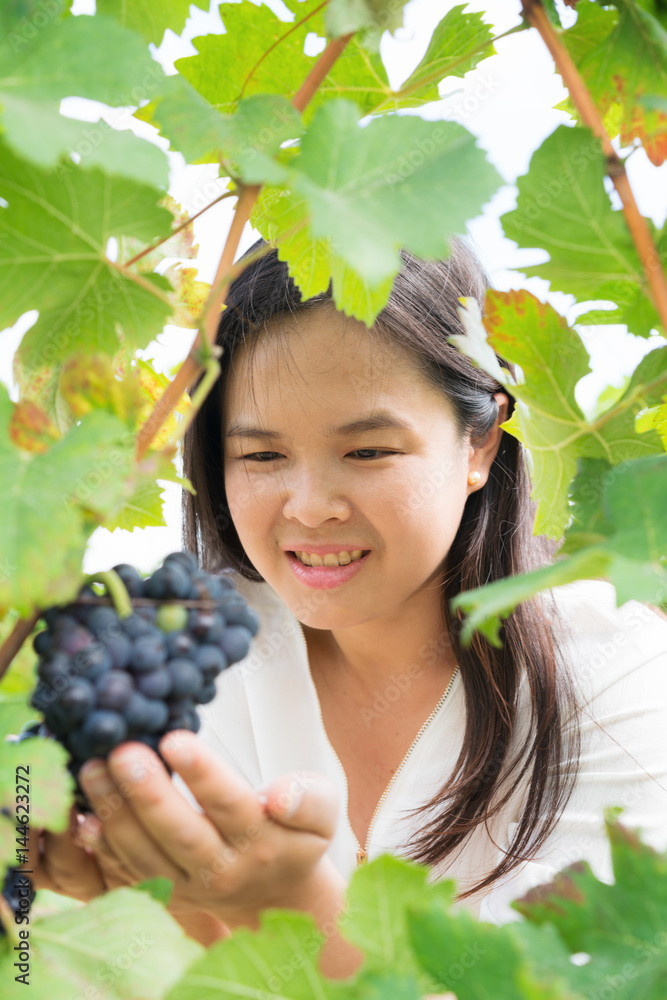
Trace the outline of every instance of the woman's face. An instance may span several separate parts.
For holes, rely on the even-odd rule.
[[[380,618],[391,620],[411,605],[419,607],[436,593],[444,559],[457,532],[468,493],[468,441],[458,441],[451,405],[411,364],[408,356],[371,336],[366,327],[326,305],[289,320],[287,350],[270,327],[257,346],[253,365],[255,400],[249,384],[248,350],[240,348],[229,376],[223,420],[225,487],[230,513],[243,547],[253,565],[304,625],[323,629],[345,628]],[[291,551],[317,552],[324,546],[337,552],[369,551],[368,555],[339,570],[304,566]],[[344,429],[345,425],[380,416],[398,425]],[[270,434],[249,433],[257,427]]]

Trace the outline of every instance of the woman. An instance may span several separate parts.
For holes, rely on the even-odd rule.
[[[449,261],[428,263],[405,254],[390,299],[372,330],[336,311],[328,293],[303,302],[274,250],[252,263],[232,285],[219,328],[223,373],[186,437],[186,471],[198,492],[185,495],[186,543],[208,568],[234,572],[237,585],[261,617],[261,627],[248,658],[222,675],[198,738],[179,732],[163,742],[164,756],[181,778],[171,783],[147,747],[122,746],[100,767],[96,791],[88,764],[80,777],[101,822],[88,822],[74,837],[46,835],[42,883],[85,899],[115,885],[163,874],[176,882],[171,910],[191,933],[207,943],[239,924],[253,926],[266,906],[292,906],[310,911],[328,934],[321,969],[334,977],[352,973],[360,954],[337,935],[334,924],[353,867],[387,850],[432,865],[431,878],[456,878],[459,904],[496,923],[519,917],[507,902],[577,859],[587,858],[600,878],[613,879],[603,821],[604,805],[625,806],[624,820],[657,847],[667,848],[667,758],[660,745],[667,720],[667,622],[634,600],[617,610],[614,589],[607,581],[580,581],[524,603],[503,623],[501,650],[478,637],[465,649],[448,603],[458,592],[550,562],[554,547],[534,535],[526,456],[518,439],[502,431],[515,403],[503,387],[448,344],[448,336],[461,331],[457,311],[461,295],[483,300],[487,282],[472,251],[459,241]],[[87,832],[95,853],[82,856],[78,842]],[[68,873],[84,863],[85,883]]]

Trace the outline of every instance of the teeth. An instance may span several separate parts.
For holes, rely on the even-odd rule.
[[[296,555],[305,565],[314,566],[312,567],[347,565],[352,561],[356,561],[362,557],[363,550],[346,551],[342,551],[337,554],[333,553],[329,553],[323,556],[314,553],[310,554],[305,551],[296,551]]]

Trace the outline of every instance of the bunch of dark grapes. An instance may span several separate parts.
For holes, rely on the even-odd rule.
[[[76,780],[83,764],[92,757],[105,757],[117,746],[127,740],[141,741],[158,753],[159,740],[171,730],[186,729],[197,733],[201,723],[195,705],[211,702],[216,692],[215,678],[228,666],[245,658],[260,621],[228,577],[210,575],[200,570],[196,558],[188,552],[175,552],[166,557],[161,567],[144,580],[135,568],[123,563],[114,567],[132,599],[133,614],[121,619],[111,603],[100,603],[100,597],[87,585],[70,605],[46,609],[42,615],[48,628],[35,636],[34,647],[39,656],[38,679],[30,704],[44,713],[44,733],[56,737],[70,753],[69,769]],[[82,809],[90,808],[77,782],[76,799]]]

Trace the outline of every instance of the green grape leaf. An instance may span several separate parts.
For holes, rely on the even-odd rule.
[[[494,646],[501,647],[500,619],[507,617],[514,607],[541,591],[583,579],[606,578],[615,586],[617,607],[630,600],[655,601],[655,594],[667,591],[667,530],[664,517],[667,501],[667,455],[661,454],[623,462],[613,466],[601,459],[580,458],[572,492],[574,503],[572,519],[557,559],[554,564],[461,593],[450,602],[452,609],[460,608],[468,615],[462,633],[462,641],[467,644],[477,628]]]
[[[403,25],[403,8],[407,0],[330,0],[326,9],[325,25],[328,37],[336,38],[349,34],[365,30],[370,32],[365,41],[371,40],[373,47],[377,49],[381,35],[386,29],[392,34]]]
[[[617,818],[621,810],[617,807],[605,810],[605,823],[611,849],[614,883],[609,885],[598,880],[587,862],[578,862],[559,873],[552,883],[532,889],[522,898],[510,904],[538,929],[543,930],[547,927],[558,933],[568,952],[588,954],[590,960],[584,965],[563,966],[561,971],[582,994],[590,996],[589,990],[611,992],[625,1000],[660,1000],[667,984],[667,964],[664,953],[664,929],[667,912],[667,855],[656,851],[641,841],[638,833],[623,826]],[[534,956],[539,937],[524,938]],[[523,936],[520,924],[518,936]]]
[[[434,29],[426,53],[417,67],[398,89],[396,96],[381,108],[419,106],[439,99],[438,83],[448,77],[453,76],[462,78],[483,59],[496,53],[492,43],[493,34],[490,28],[482,19],[482,14],[478,12],[465,12],[465,3],[451,8]],[[487,89],[493,86],[486,82]]]
[[[279,184],[285,179],[286,171],[273,157],[280,152],[281,143],[302,135],[303,127],[299,114],[285,97],[275,94],[256,95],[239,101],[235,114],[221,114],[180,75],[167,78],[153,102],[136,115],[156,126],[190,163],[224,162],[231,174],[250,184],[265,182]]]
[[[173,891],[173,880],[159,876],[152,879],[143,881],[134,886],[135,889],[146,892],[154,899],[166,906],[169,904]]]
[[[266,909],[261,912],[259,930],[254,932],[242,927],[236,928],[232,936],[212,944],[203,956],[189,967],[186,973],[169,994],[167,1000],[213,1000],[223,996],[255,996],[303,999],[314,996],[325,996],[325,981],[317,966],[317,958],[325,936],[319,931],[310,915],[294,911]]]
[[[555,28],[560,29],[562,25],[558,11],[554,0],[541,0],[549,20]]]
[[[605,113],[613,103],[621,106],[620,131],[621,145],[630,145],[635,138],[641,141],[651,162],[658,167],[667,157],[667,117],[663,111],[649,107],[639,99],[648,96],[667,97],[667,31],[652,14],[638,6],[634,0],[614,0],[614,5],[619,11],[618,21],[613,31],[595,48],[584,56],[579,67],[582,76],[596,103]]]
[[[167,28],[177,34],[181,33],[189,16],[191,3],[203,10],[208,10],[208,0],[160,0],[159,4],[151,0],[136,0],[132,3],[128,3],[124,0],[97,0],[96,7],[97,16],[107,14],[116,18],[125,26],[138,32],[149,42],[160,44]]]
[[[0,193],[9,206],[0,210],[0,327],[10,325],[26,310],[39,309],[39,318],[22,340],[18,355],[27,374],[44,366],[52,366],[51,377],[58,377],[58,364],[75,351],[115,353],[119,346],[118,326],[125,341],[143,347],[161,330],[172,309],[167,278],[157,275],[137,275],[114,264],[106,255],[109,240],[127,234],[147,242],[170,233],[172,214],[157,205],[158,191],[126,180],[109,178],[95,169],[60,176],[57,169],[50,172],[27,164],[4,149],[0,158]]]
[[[17,735],[25,722],[39,719],[39,713],[27,704],[25,698],[11,697],[5,689],[3,677],[3,684],[0,690],[0,743],[9,735]],[[35,677],[34,662],[31,669],[32,677],[31,689],[34,685]],[[32,651],[32,660],[36,660],[36,654]]]
[[[414,116],[391,116],[372,120],[365,128],[359,128],[359,109],[349,101],[331,101],[318,111],[302,142],[301,154],[290,162],[290,198],[286,201],[287,231],[276,231],[278,243],[303,226],[313,242],[328,240],[332,254],[376,291],[399,272],[401,246],[424,258],[448,256],[450,238],[464,230],[467,220],[476,214],[501,180],[468,131],[453,122],[428,123]],[[355,305],[343,298],[334,280],[333,292],[337,307],[367,323],[375,317],[351,312]],[[315,262],[318,275],[323,269]]]
[[[373,287],[334,252],[331,240],[326,238],[312,239],[304,219],[302,199],[285,190],[267,187],[262,190],[251,216],[251,223],[269,243],[277,243],[279,259],[288,263],[290,274],[298,287],[303,298],[307,299],[326,291],[332,281],[338,307],[370,326],[388,300],[393,282],[393,276]]]
[[[176,452],[176,446],[170,446],[161,438],[158,451],[154,440],[151,448],[141,462],[135,467],[132,479],[133,488],[131,493],[115,513],[101,522],[101,526],[111,531],[117,528],[128,530],[152,526],[164,526],[163,502],[166,496],[159,481],[175,482],[192,492],[190,481],[179,476],[176,471],[173,462]],[[173,413],[167,424],[168,430],[173,431],[176,426]],[[151,373],[150,366],[142,362]]]
[[[22,770],[18,772],[29,786],[29,813],[30,825],[37,828],[46,828],[57,833],[63,833],[68,827],[74,781],[66,766],[70,756],[61,744],[54,740],[41,737],[37,737],[15,742],[0,742],[0,807],[9,810],[12,817],[17,816],[16,783],[17,767],[28,768],[28,773]],[[15,838],[7,845],[3,835],[0,863],[5,865],[14,861],[17,847]]]
[[[30,131],[24,132],[20,149],[14,148],[23,158],[41,167],[54,167],[62,156],[58,169],[61,179],[67,173],[76,177],[77,168],[85,169],[98,168],[107,174],[166,189],[168,184],[168,162],[164,152],[153,143],[137,137],[130,130],[115,130],[103,119],[90,123],[68,118],[59,113],[59,101],[52,105],[45,102],[35,106],[23,106],[16,100],[5,111],[4,121],[8,139],[12,134],[11,118],[16,117],[16,130],[29,119],[31,123]],[[76,157],[76,164],[71,157],[72,152]]]
[[[118,888],[88,902],[86,906],[32,921],[30,927],[30,986],[35,995],[53,1000],[70,1000],[74,996],[94,996],[98,1000],[125,1000],[139,996],[144,1000],[161,1000],[187,969],[204,951],[199,944],[186,936],[178,924],[150,894],[133,888]],[[4,982],[12,982],[16,971],[12,968],[13,957],[5,956],[0,962],[0,976]]]
[[[622,376],[621,385],[609,384],[600,392],[594,406],[592,417],[594,419],[599,416],[619,399],[625,393],[630,381],[630,375]],[[636,429],[638,433],[642,433],[637,422]]]
[[[560,38],[567,48],[575,63],[579,66],[584,58],[606,41],[618,22],[618,11],[610,7],[604,9],[595,2],[586,1],[577,4],[577,19],[575,24],[560,34]]]
[[[166,171],[166,159],[162,151],[151,144],[122,133],[120,140],[106,123],[91,124],[78,122],[59,114],[59,99],[76,96],[97,100],[113,106],[134,105],[150,97],[164,75],[160,65],[152,59],[142,38],[109,17],[84,15],[61,18],[38,11],[45,22],[29,31],[23,25],[15,5],[4,5],[0,35],[0,120],[6,144],[17,154],[41,166],[54,166],[60,156],[73,150],[81,155],[83,162],[103,164],[107,157],[115,173],[121,168],[123,151],[131,151],[135,160],[134,176],[140,175],[152,165],[157,167],[154,183],[161,181]],[[52,15],[65,6],[53,0]],[[96,138],[101,134],[104,140],[102,149]],[[129,159],[124,173],[132,167]],[[146,182],[150,175],[140,177]]]
[[[224,34],[202,36],[191,41],[199,54],[175,60],[175,67],[214,108],[223,113],[233,113],[242,98],[260,94],[279,94],[291,100],[307,77],[317,57],[304,55],[304,42],[308,34],[326,35],[321,0],[288,1],[286,5],[295,16],[293,23],[281,20],[264,4],[257,6],[248,0],[240,3],[222,3],[219,10],[226,29]],[[304,122],[309,121],[317,107],[333,97],[351,96],[366,115],[377,106],[381,106],[392,92],[380,55],[366,51],[356,36],[348,44],[315,94],[304,113]]]
[[[133,490],[134,436],[118,418],[101,410],[93,412],[44,453],[32,453],[15,448],[7,434],[13,405],[4,386],[0,386],[0,473],[2,481],[12,485],[6,495],[0,529],[0,606],[9,606],[27,615],[35,606],[44,607],[68,599],[80,581],[81,565],[86,539],[96,521],[111,516]],[[49,553],[48,561],[44,560],[44,551]]]
[[[450,879],[441,880],[431,886],[427,884],[428,868],[385,854],[355,871],[347,890],[346,907],[339,920],[341,934],[365,953],[368,966],[375,968],[390,968],[401,974],[416,974],[422,986],[430,985],[415,960],[408,933],[408,907],[428,905],[431,901],[442,907],[449,907],[453,897],[456,884]]]
[[[451,610],[461,609],[467,616],[461,634],[461,642],[468,647],[475,632],[479,631],[494,647],[502,648],[501,620],[507,617],[515,607],[544,590],[568,584],[580,579],[592,579],[605,576],[610,562],[608,555],[597,547],[591,547],[567,559],[558,559],[551,565],[496,581],[481,587],[459,593],[450,603]]]
[[[156,527],[166,526],[163,511],[163,505],[165,498],[165,494],[159,484],[154,482],[152,476],[147,475],[125,502],[117,513],[103,521],[101,526],[110,531],[117,529],[131,531],[135,528]]]
[[[596,322],[624,322],[634,334],[646,336],[660,324],[640,261],[621,212],[613,211],[604,185],[605,165],[599,142],[588,129],[561,125],[553,132],[533,155],[528,173],[517,181],[519,192],[516,209],[500,217],[505,235],[523,247],[540,247],[550,254],[549,262],[521,269],[527,276],[536,275],[550,281],[551,289],[572,293],[579,301],[612,300],[619,308],[614,312],[597,314]],[[586,322],[589,317],[580,317],[579,322]]]
[[[529,450],[533,465],[531,499],[537,502],[534,533],[560,539],[569,518],[568,489],[576,473],[578,456],[601,457],[611,464],[663,450],[658,435],[653,432],[641,435],[635,433],[634,422],[648,391],[656,402],[667,383],[667,361],[661,351],[647,355],[617,406],[611,408],[593,424],[586,419],[575,399],[574,390],[578,381],[590,371],[588,354],[579,336],[551,306],[541,302],[527,290],[504,292],[491,291],[487,295],[484,319],[489,345],[495,353],[520,366],[525,380],[522,384],[509,387],[518,402],[510,419],[501,425],[503,429],[517,437]],[[461,310],[462,320],[474,336],[479,327],[479,317]],[[465,337],[460,337],[458,347],[466,352]],[[484,368],[496,377],[495,370],[490,364]]]
[[[536,980],[529,974],[522,950],[517,941],[513,925],[499,927],[475,920],[471,914],[464,911],[455,914],[432,902],[430,907],[408,906],[407,920],[410,937],[415,954],[423,967],[433,978],[440,990],[451,990],[459,1000],[544,1000],[571,1000],[571,994],[563,992],[558,988]],[[555,954],[562,953],[562,946]]]

